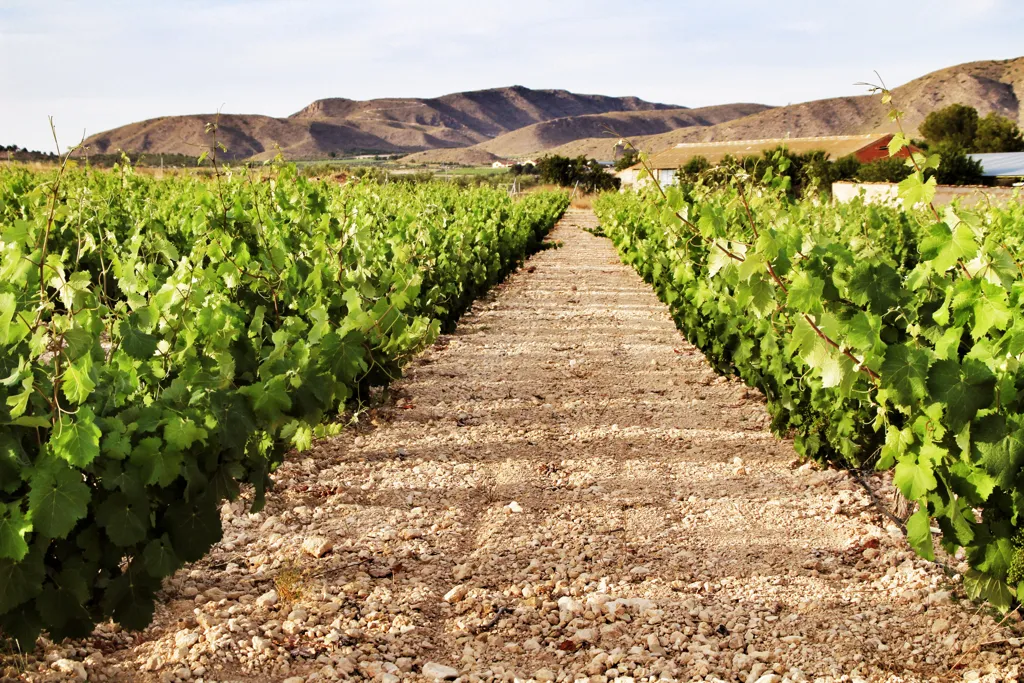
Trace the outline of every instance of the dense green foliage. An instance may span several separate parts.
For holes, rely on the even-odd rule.
[[[963,149],[968,149],[972,146],[977,133],[979,117],[977,110],[973,107],[960,104],[952,104],[942,109],[930,112],[919,127],[920,134],[924,137],[927,144],[947,143]]]
[[[971,158],[963,148],[951,143],[940,143],[929,147],[929,152],[936,153],[942,157],[942,165],[937,169],[931,169],[925,174],[927,178],[934,172],[937,183],[944,185],[970,185],[982,183],[983,177],[983,168],[980,162]]]
[[[1024,152],[1024,138],[1015,122],[992,111],[982,119],[975,108],[960,104],[954,104],[929,113],[919,128],[925,144],[931,152],[936,145],[946,145],[947,149],[956,148],[972,153]]]
[[[911,173],[912,169],[907,166],[904,159],[892,157],[885,158],[864,164],[857,162],[856,157],[846,157],[852,159],[855,165],[851,166],[849,174],[841,180],[856,180],[862,182],[879,182],[898,183],[907,178]]]
[[[648,186],[645,194],[604,194],[595,204],[604,232],[613,239],[625,262],[634,266],[671,308],[679,327],[720,372],[734,374],[765,392],[775,433],[793,436],[796,449],[805,456],[849,467],[894,468],[896,486],[918,509],[905,523],[910,544],[924,557],[933,558],[932,523],[941,530],[942,543],[951,553],[961,547],[972,569],[964,578],[968,592],[1005,609],[1024,594],[1024,375],[1024,278],[1020,265],[1024,223],[1024,205],[975,211],[949,206],[942,215],[930,208],[936,179],[924,176],[939,160],[922,156],[899,190],[906,204],[926,207],[907,211],[856,202],[836,205],[790,199],[788,179],[769,167],[757,181],[740,171],[727,183],[668,188],[664,197]],[[786,159],[780,155],[776,164],[785,171]]]
[[[621,156],[616,160],[613,167],[615,171],[622,171],[632,166],[640,161],[639,154],[635,148],[627,147],[623,151]]]
[[[993,112],[979,120],[972,151],[979,153],[1019,152],[1024,150],[1024,137],[1016,123]]]
[[[537,164],[537,169],[542,183],[548,183],[564,187],[577,187],[580,191],[588,193],[616,189],[620,186],[620,180],[606,171],[596,160],[588,159],[582,155],[575,158],[571,158],[554,155],[549,155],[540,159]]]
[[[35,174],[20,168],[0,169],[0,631],[29,644],[43,627],[55,638],[88,633],[95,622],[112,617],[128,628],[143,628],[152,617],[154,591],[179,565],[199,559],[220,536],[219,503],[238,496],[242,482],[254,486],[256,507],[262,505],[270,474],[290,449],[306,449],[322,425],[372,385],[384,385],[475,297],[500,279],[538,245],[569,201],[564,193],[534,194],[517,201],[491,188],[462,191],[446,184],[340,186],[310,181],[286,166],[269,177],[223,170],[212,181],[186,177],[155,181],[124,167],[112,172],[81,172]]]
[[[741,170],[758,182],[771,167],[773,178],[788,177],[787,193],[792,198],[814,195],[830,195],[832,183],[842,181],[900,183],[913,173],[903,158],[890,157],[863,164],[851,155],[832,161],[824,151],[812,151],[802,154],[794,153],[781,146],[763,153],[737,158],[728,155],[713,167],[705,157],[694,157],[676,173],[677,180],[685,187],[699,181],[706,185],[730,185],[736,170]],[[936,176],[937,182],[950,185],[976,184],[982,182],[982,168],[980,163],[973,160],[959,147],[944,143],[934,149],[943,157],[943,165],[938,169],[927,169],[925,177]]]

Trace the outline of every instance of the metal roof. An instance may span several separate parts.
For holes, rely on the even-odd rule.
[[[990,177],[1024,177],[1024,152],[1015,152],[1013,153],[996,153],[974,154],[968,156],[978,161],[983,165],[983,175]]]
[[[824,151],[831,159],[837,159],[859,151],[877,141],[883,146],[887,144],[890,134],[884,133],[863,135],[831,136],[800,138],[784,138],[692,143],[682,143],[651,156],[649,162],[653,169],[675,169],[679,168],[695,157],[701,156],[713,164],[720,162],[727,154],[737,158],[754,155],[783,146],[791,152],[801,154],[813,151]]]

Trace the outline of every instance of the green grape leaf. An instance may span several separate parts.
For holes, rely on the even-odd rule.
[[[59,639],[88,636],[92,631],[94,626],[89,614],[82,604],[83,598],[66,588],[48,584],[36,601],[35,605],[47,628],[51,638]]]
[[[926,396],[926,382],[929,365],[929,358],[926,351],[901,344],[887,346],[881,369],[881,386],[889,390],[893,398],[902,406],[911,406]]]
[[[103,421],[102,425],[104,434],[101,441],[101,451],[105,457],[123,461],[132,451],[131,439],[122,420],[115,418],[108,418]]]
[[[172,415],[167,421],[164,430],[164,439],[170,447],[180,450],[186,450],[197,441],[205,441],[207,434],[206,430],[199,427],[189,418],[183,418],[178,415]]]
[[[154,592],[159,587],[159,583],[138,566],[139,562],[132,562],[125,573],[113,580],[107,588],[103,597],[102,604],[104,611],[109,614],[123,626],[128,629],[141,630],[150,624],[155,610]]]
[[[866,311],[858,311],[847,321],[846,330],[847,340],[852,347],[862,353],[878,353],[880,349],[884,350],[884,344],[881,340],[881,317]]]
[[[908,500],[919,500],[937,487],[937,481],[934,475],[933,463],[928,458],[912,458],[908,456],[897,461],[894,473],[894,483]]]
[[[118,546],[125,547],[133,545],[144,539],[149,528],[148,520],[149,508],[148,502],[144,499],[135,499],[120,492],[116,492],[107,497],[98,507],[96,511],[97,522],[104,528],[109,538]]]
[[[144,482],[148,485],[158,484],[162,486],[170,485],[181,473],[183,458],[182,451],[164,448],[164,442],[157,437],[148,437],[140,441],[133,450],[130,457],[130,462],[137,468]]]
[[[817,315],[822,311],[822,301],[824,289],[824,281],[802,270],[792,280],[788,289],[787,304],[795,310],[806,314]]]
[[[0,503],[0,557],[16,561],[20,561],[28,554],[29,550],[25,537],[32,529],[32,524],[22,511],[20,507],[15,501],[7,505]]]
[[[762,317],[769,315],[775,308],[775,303],[774,286],[764,278],[761,277],[752,279],[749,286],[750,288],[751,304],[756,312]]]
[[[945,360],[956,360],[959,356],[959,349],[963,335],[963,328],[959,327],[953,327],[945,330],[942,335],[935,343],[935,351],[937,358]]]
[[[993,414],[982,418],[975,423],[972,434],[973,454],[980,464],[995,480],[997,486],[1007,492],[1015,490],[1017,478],[1024,463],[1024,425],[1019,423],[1020,418],[1015,417],[1008,421],[1003,415]]]
[[[17,299],[12,292],[0,293],[0,344],[13,345],[20,341],[30,334],[30,328],[17,314]]]
[[[898,195],[904,202],[906,206],[911,207],[921,204],[926,204],[931,202],[934,198],[937,187],[937,182],[935,176],[933,176],[924,181],[920,173],[915,173],[910,176],[898,184]]]
[[[67,366],[62,377],[62,389],[65,395],[72,403],[79,404],[88,399],[95,387],[95,383],[91,377],[92,361],[89,356],[83,356]]]
[[[45,463],[37,463],[37,467],[29,482],[30,487],[28,497],[29,509],[35,531],[47,538],[65,538],[79,521],[86,516],[91,498],[91,491],[80,472],[57,460],[50,460]]]
[[[213,544],[220,540],[222,533],[220,518],[214,499],[209,496],[204,496],[192,501],[180,501],[171,505],[164,518],[164,525],[168,531],[176,555],[185,562],[194,562],[201,558]]]
[[[965,591],[972,600],[985,600],[1004,613],[1008,611],[1014,605],[1014,596],[1005,582],[977,570],[971,569],[965,573],[963,578]]]
[[[43,559],[45,544],[33,543],[31,550],[22,560],[16,561],[6,558],[0,558],[0,616],[39,595],[45,575]]]
[[[935,560],[933,541],[930,525],[930,518],[926,507],[922,505],[906,522],[908,542],[919,556],[930,561]]]
[[[29,475],[31,464],[28,460],[21,444],[13,435],[7,432],[0,432],[0,491],[11,493],[21,487],[23,479]]]
[[[100,454],[99,443],[101,431],[95,423],[95,415],[91,407],[82,404],[74,416],[64,415],[51,434],[49,443],[55,455],[78,467],[86,467]]]
[[[971,562],[977,570],[1002,579],[1006,576],[1012,564],[1016,552],[1009,533],[998,533],[986,539],[983,546],[984,554],[980,561]],[[1002,532],[1007,531],[1012,532],[1012,529],[999,529],[1000,526],[1010,526],[1004,523],[996,523],[993,530]]]
[[[988,406],[995,400],[995,392],[996,378],[985,364],[977,360],[967,359],[962,366],[955,360],[940,360],[935,362],[929,370],[927,387],[933,398],[944,403],[947,420],[947,428],[956,432],[973,419],[979,410]]]
[[[158,348],[158,337],[142,331],[133,326],[127,321],[121,321],[118,326],[118,331],[121,335],[121,347],[130,357],[142,360],[152,359]]]
[[[710,249],[707,265],[709,278],[713,278],[718,273],[732,264],[733,260],[727,252],[728,246],[717,242]]]
[[[17,308],[17,300],[14,294],[9,292],[0,293],[0,343],[5,344],[9,343],[10,326]]]
[[[165,534],[161,538],[150,541],[144,550],[143,557],[146,570],[149,575],[157,579],[161,579],[174,573],[181,564],[174,552],[169,537]]]
[[[96,343],[96,339],[91,333],[81,326],[76,325],[64,333],[63,337],[65,344],[64,353],[68,360],[73,361],[84,355],[92,349]]]
[[[971,330],[971,334],[974,339],[980,339],[992,329],[1005,330],[1011,318],[1011,314],[1007,304],[1007,293],[1002,287],[986,281],[981,281],[981,291],[973,305],[975,323]]]

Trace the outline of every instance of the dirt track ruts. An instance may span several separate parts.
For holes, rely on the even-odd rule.
[[[590,211],[570,210],[551,236],[563,246],[539,253],[463,318],[457,331],[414,361],[388,401],[339,438],[327,439],[280,469],[265,512],[249,516],[242,501],[224,507],[225,539],[210,556],[171,579],[153,626],[136,639],[104,625],[92,640],[48,647],[50,658],[67,657],[64,669],[85,658],[89,673],[119,680],[380,680],[390,683],[452,673],[433,665],[453,666],[464,681],[521,680],[592,681],[699,680],[754,681],[1015,680],[1022,660],[1017,622],[998,628],[989,611],[964,601],[939,568],[917,559],[849,476],[798,465],[791,445],[771,435],[760,395],[718,376],[676,330],[666,308],[632,270],[620,263],[610,242],[579,229],[596,223]]]

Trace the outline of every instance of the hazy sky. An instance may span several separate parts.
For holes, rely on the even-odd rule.
[[[939,68],[973,60],[1024,56],[1024,3],[1020,0],[921,0],[917,2],[822,0],[676,0],[513,0],[504,2],[448,0],[124,0],[0,0],[0,144],[16,143],[35,149],[53,149],[46,117],[53,114],[62,145],[122,124],[162,115],[222,111],[287,116],[313,100],[327,97],[436,96],[455,91],[514,85],[636,97],[691,107],[740,101],[780,104],[864,92],[853,83],[870,80],[876,68],[892,86]]]

